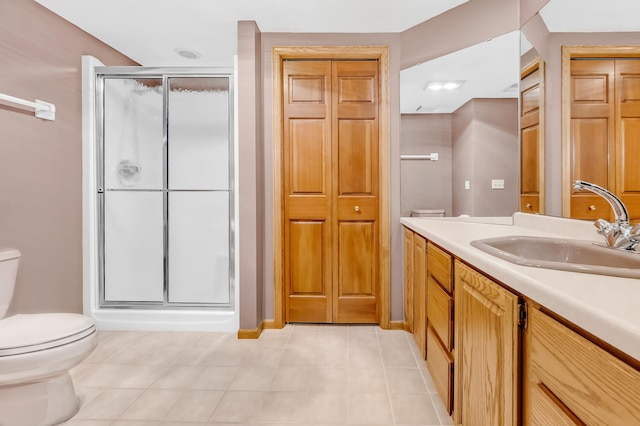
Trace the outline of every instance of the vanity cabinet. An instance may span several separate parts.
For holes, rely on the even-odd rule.
[[[423,360],[426,356],[426,332],[427,320],[426,316],[427,306],[427,243],[426,239],[418,234],[414,234],[413,243],[413,285],[414,289],[413,314],[413,335],[420,352]]]
[[[405,307],[412,314],[414,334],[423,321],[413,297],[426,297],[426,363],[437,390],[457,426],[513,425],[537,426],[558,425],[640,425],[640,361],[627,356],[521,294],[516,293],[485,274],[449,252],[407,229],[405,233],[405,244],[412,243],[405,252],[405,271],[411,266],[412,309]],[[416,269],[424,270],[422,251],[417,245],[426,243],[426,294],[415,289],[425,287],[415,281]]]
[[[426,252],[427,242],[425,238],[405,227],[404,232],[404,327],[408,332],[412,333],[423,358],[423,360],[426,356],[426,298],[427,290],[426,286],[427,262]]]
[[[502,425],[506,426],[519,424],[519,363],[520,355],[519,300],[517,296],[460,261],[455,260],[455,306],[456,318],[455,341],[456,359],[455,366],[456,394],[454,419],[456,423],[471,426]]]
[[[413,289],[414,285],[413,262],[413,241],[415,233],[411,230],[405,227],[404,232],[404,244],[403,248],[404,258],[404,312],[403,325],[406,331],[411,332],[413,331]]]
[[[640,372],[636,369],[567,327],[555,319],[538,309],[530,308],[529,313],[525,354],[525,425],[535,426],[552,425],[640,425]]]
[[[451,414],[453,409],[454,375],[454,356],[453,351],[454,325],[453,278],[453,260],[451,255],[429,241],[427,247],[427,302],[426,363],[435,385],[447,411]]]

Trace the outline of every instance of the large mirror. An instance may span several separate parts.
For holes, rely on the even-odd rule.
[[[443,210],[447,216],[509,216],[518,209],[519,179],[519,133],[518,106],[520,71],[520,31],[514,31],[401,71],[401,143],[401,212],[402,216],[417,215],[419,210]]]
[[[401,71],[401,154],[405,159],[401,161],[401,214],[408,217],[414,209],[444,209],[447,215],[507,216],[518,210],[549,215],[576,217],[577,205],[586,210],[582,218],[609,217],[610,212],[606,202],[603,207],[572,190],[570,182],[580,174],[571,145],[571,117],[563,103],[570,97],[562,70],[569,67],[569,59],[562,56],[563,46],[640,46],[640,3],[627,0],[610,0],[604,7],[599,0],[528,0],[520,5],[521,31],[506,34]],[[625,158],[624,170],[630,170],[629,174],[609,173],[610,190],[618,191],[627,204],[638,211],[630,216],[640,222],[640,180],[636,172],[640,158],[640,143],[634,141]],[[515,106],[514,130],[496,132],[492,138],[481,132],[506,117],[500,113],[486,114],[493,119],[488,123],[471,115],[488,109],[479,105],[486,99],[503,102],[512,101]],[[469,94],[467,98],[462,97],[471,86],[468,82],[474,75],[490,69],[489,74],[496,78],[509,70],[500,90],[510,87],[514,91],[497,94]],[[425,89],[428,81],[465,80],[460,88],[435,93]],[[477,52],[509,37],[511,42],[500,47],[501,59],[488,52],[478,60]],[[496,144],[495,135],[507,135],[515,141],[507,148]],[[604,155],[613,160],[622,151],[620,138],[614,135],[607,143],[615,144],[618,154]],[[438,153],[438,161],[408,159],[412,155],[426,155]],[[583,170],[593,172],[592,161],[583,160]],[[602,170],[613,170],[608,163]],[[465,146],[461,141],[473,143]],[[459,94],[462,100],[454,100]]]
[[[615,82],[620,80],[613,70],[608,83],[602,83],[603,72],[586,72],[584,67],[595,63],[594,59],[619,61],[622,57],[616,51],[624,51],[624,64],[631,64],[640,58],[640,21],[636,18],[640,12],[640,2],[625,0],[610,0],[605,3],[595,0],[550,0],[540,2],[539,11],[530,10],[531,17],[521,27],[522,35],[545,64],[544,89],[545,112],[542,116],[545,128],[541,135],[544,139],[544,186],[545,214],[566,216],[585,219],[610,218],[611,210],[605,201],[591,194],[577,192],[572,189],[571,180],[578,179],[594,181],[619,195],[631,211],[631,219],[640,220],[640,179],[637,174],[640,158],[640,144],[637,137],[624,134],[629,126],[619,126],[623,119],[615,114],[617,100],[625,96]],[[572,100],[582,104],[580,108],[597,98],[596,87],[610,87],[612,91],[606,97],[612,104],[613,115],[609,118],[599,117],[597,121],[604,124],[608,134],[603,138],[596,138],[603,128],[586,128],[596,122],[580,114],[574,114]],[[636,90],[632,88],[635,79],[625,86],[628,93]],[[531,2],[521,2],[521,8],[528,7]]]

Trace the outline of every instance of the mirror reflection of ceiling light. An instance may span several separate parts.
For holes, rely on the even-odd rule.
[[[462,86],[465,81],[461,80],[440,80],[436,81],[430,81],[426,83],[425,89],[436,91],[449,90],[455,90]]]

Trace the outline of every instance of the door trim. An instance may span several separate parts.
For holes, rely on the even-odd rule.
[[[571,179],[571,107],[570,103],[571,89],[571,64],[570,62],[572,58],[640,58],[640,46],[562,46],[561,80],[562,84],[561,103],[561,136],[562,158],[562,217],[571,217],[571,213],[570,209],[572,188]]]
[[[378,282],[380,299],[378,317],[380,328],[389,329],[390,313],[390,128],[389,87],[389,46],[293,46],[291,47],[272,47],[273,116],[273,227],[274,261],[274,320],[276,329],[285,326],[285,299],[283,261],[284,261],[283,242],[284,219],[283,214],[284,200],[282,192],[283,119],[282,78],[282,62],[287,59],[377,59],[379,63],[379,185],[379,261]]]

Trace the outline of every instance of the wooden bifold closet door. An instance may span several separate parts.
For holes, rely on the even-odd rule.
[[[618,59],[579,59],[571,61],[571,97],[570,101],[571,113],[570,166],[571,180],[580,179],[594,183],[608,189],[622,199],[629,211],[631,223],[640,223],[640,168],[638,164],[640,157],[640,58],[620,58]],[[600,218],[613,219],[612,209],[603,198],[589,192],[571,191],[570,214],[573,218],[594,220]]]
[[[378,249],[379,155],[378,132],[378,61],[287,60],[283,62],[283,135],[284,283],[287,322],[350,323],[377,323],[379,306]]]

